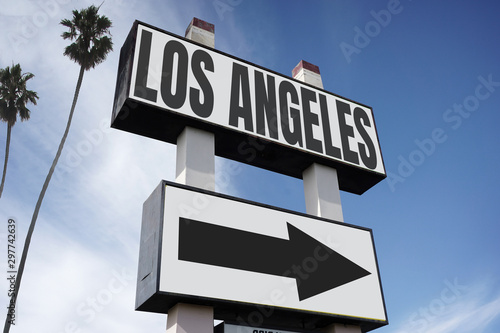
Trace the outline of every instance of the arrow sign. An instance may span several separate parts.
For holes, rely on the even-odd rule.
[[[366,276],[371,273],[287,222],[289,239],[283,239],[185,218],[179,216],[179,246],[178,259],[191,262],[272,275],[294,278],[297,284],[299,300],[301,301]]]
[[[136,310],[166,313],[178,303],[185,303],[214,306],[214,317],[226,321],[234,321],[236,317],[250,323],[258,320],[263,325],[275,326],[292,318],[299,327],[343,321],[360,325],[364,333],[387,324],[387,318],[372,233],[370,229],[291,211],[170,182],[163,181],[144,203],[136,299]],[[331,239],[337,246],[330,246],[321,239]]]

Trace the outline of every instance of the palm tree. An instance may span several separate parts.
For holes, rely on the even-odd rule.
[[[113,48],[110,31],[112,23],[107,17],[98,15],[99,7],[91,6],[80,11],[73,10],[73,16],[72,20],[64,19],[59,23],[70,30],[62,33],[61,38],[75,41],[65,48],[64,54],[80,65],[80,70],[70,112],[65,130],[58,149],[37,201],[30,225],[27,234],[18,270],[15,288],[15,294],[11,300],[15,305],[15,297],[17,297],[28,251],[32,235],[40,208],[46,191],[62,151],[68,134],[83,78],[84,72],[94,67],[105,60],[107,55]],[[4,328],[4,333],[8,333],[11,325],[8,314],[7,316]]]
[[[27,89],[27,81],[35,76],[31,73],[23,73],[20,64],[16,64],[9,68],[8,66],[4,69],[0,69],[0,120],[7,122],[7,132],[4,167],[0,188],[0,198],[3,191],[6,175],[9,152],[11,133],[12,128],[17,120],[17,115],[22,121],[30,119],[30,111],[25,105],[30,102],[36,105],[38,97],[37,93]]]

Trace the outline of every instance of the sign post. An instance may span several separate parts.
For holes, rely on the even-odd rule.
[[[136,310],[168,314],[167,333],[213,333],[213,318],[248,327],[272,327],[295,331],[325,329],[330,333],[351,333],[366,332],[388,324],[371,229],[344,224],[339,190],[361,194],[386,177],[374,116],[370,107],[323,90],[319,68],[302,60],[294,70],[291,78],[214,49],[214,26],[196,18],[190,23],[184,38],[140,22],[135,22],[121,50],[112,120],[112,127],[177,145],[176,183],[162,182],[144,203],[141,233],[136,301]],[[215,155],[303,179],[307,215],[215,193]],[[252,145],[256,140],[262,148],[257,152]]]
[[[306,169],[303,174],[303,182],[306,205],[306,212],[312,215],[323,217],[344,222],[341,203],[339,183],[336,169],[316,163],[314,163]],[[294,78],[313,85],[323,89],[319,67],[302,60],[293,70],[292,74]],[[349,325],[332,324],[324,330],[327,333],[361,333],[361,326]]]
[[[215,191],[215,141],[213,133],[186,126],[177,139],[176,170],[176,182],[205,189]],[[213,333],[213,326],[214,314],[213,307],[207,306],[179,303],[168,311],[167,322],[167,333]],[[192,40],[213,48],[214,46],[214,26],[196,18],[193,18],[186,31],[185,37]]]
[[[339,183],[336,169],[316,163],[312,163],[303,173],[303,178],[306,206],[306,212],[313,215],[329,218],[339,221],[344,221],[341,204]],[[296,79],[315,86],[323,90],[323,87],[319,67],[302,60],[292,71],[292,75]]]

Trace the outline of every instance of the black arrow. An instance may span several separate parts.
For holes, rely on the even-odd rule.
[[[372,274],[346,258],[287,222],[289,240],[259,234],[180,217],[179,222],[179,260],[273,275],[295,278],[297,285],[300,301],[366,276]]]

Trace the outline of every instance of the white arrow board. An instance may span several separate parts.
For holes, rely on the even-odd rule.
[[[248,313],[258,305],[263,306],[276,312],[297,312],[312,317],[338,317],[378,327],[387,324],[385,308],[371,230],[246,201],[213,193],[206,192],[171,183],[163,182],[146,202],[144,207],[136,306],[140,311],[167,312],[170,307],[181,301],[215,305],[216,316],[223,318],[231,308],[231,303],[242,309],[239,316],[245,323],[247,319],[241,313]],[[266,319],[263,311],[262,320]]]
[[[372,109],[366,106],[296,80],[139,22],[135,23],[121,51],[112,123],[113,127],[176,144],[177,137],[186,125],[203,129],[216,134],[216,154],[295,177],[301,178],[303,170],[315,161],[336,168],[339,175],[339,183],[342,190],[361,194],[386,176]]]

